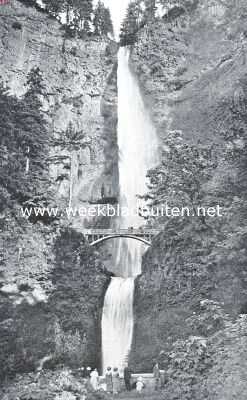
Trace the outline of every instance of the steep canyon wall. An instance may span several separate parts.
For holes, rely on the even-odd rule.
[[[39,68],[44,82],[45,90],[40,99],[48,126],[50,138],[48,161],[53,195],[53,203],[56,207],[85,206],[101,198],[102,184],[106,193],[113,197],[118,195],[118,176],[116,134],[117,114],[116,87],[116,44],[107,38],[94,37],[81,39],[65,38],[64,29],[58,21],[46,13],[14,0],[0,8],[0,77],[9,88],[11,94],[21,97],[27,89],[26,83],[28,74],[32,68]],[[100,366],[100,321],[104,294],[108,284],[109,277],[97,255],[88,249],[80,232],[84,225],[93,227],[98,221],[69,220],[63,217],[47,225],[42,222],[33,223],[22,218],[18,210],[2,215],[3,230],[0,234],[1,248],[1,360],[5,366],[1,374],[28,371],[37,367],[37,361],[52,353],[53,362],[74,362]],[[76,139],[68,143],[64,138],[68,131],[77,133]],[[31,340],[32,335],[36,336],[36,340]]]
[[[214,197],[225,209],[224,218],[210,222],[208,227],[201,227],[199,222],[192,219],[185,221],[167,219],[162,231],[146,254],[143,260],[143,274],[137,279],[135,299],[135,330],[133,342],[132,362],[139,371],[149,371],[155,358],[159,359],[164,368],[169,369],[168,375],[173,373],[172,357],[177,361],[175,378],[182,389],[179,396],[173,385],[174,395],[167,393],[168,398],[200,398],[200,390],[192,395],[190,385],[189,394],[185,394],[185,369],[181,366],[181,377],[178,372],[187,352],[180,353],[180,361],[176,356],[174,344],[177,340],[188,340],[192,337],[207,338],[222,329],[222,321],[209,310],[215,302],[233,319],[246,312],[246,255],[243,200],[246,195],[246,185],[241,181],[245,168],[245,162],[239,163],[236,155],[233,161],[229,158],[216,169],[208,187]],[[236,125],[236,108],[239,115],[246,106],[246,57],[247,51],[246,26],[246,6],[244,2],[220,1],[202,1],[180,2],[138,32],[138,41],[133,46],[131,56],[132,66],[138,77],[146,103],[150,110],[161,141],[165,143],[170,131],[180,132],[184,141],[189,144],[212,144],[221,148],[228,145],[225,133],[232,135],[237,132],[237,138],[246,138],[246,121],[243,113]],[[235,374],[241,363],[247,363],[244,358],[231,368],[231,357],[226,356],[229,381],[231,374]],[[209,397],[218,399],[224,385],[221,381],[214,397],[211,391]],[[236,380],[232,393],[236,390],[240,381]],[[214,358],[218,363],[217,352],[214,348]],[[194,373],[192,361],[191,371],[191,377]],[[216,374],[215,380],[220,379]]]

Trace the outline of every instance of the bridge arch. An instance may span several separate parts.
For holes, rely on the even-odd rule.
[[[143,237],[136,236],[131,234],[111,234],[113,235],[108,235],[100,238],[91,242],[90,245],[90,246],[94,246],[103,242],[109,240],[117,238],[126,238],[135,240],[139,241],[148,246],[151,246],[151,242]]]

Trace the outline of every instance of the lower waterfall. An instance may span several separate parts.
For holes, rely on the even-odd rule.
[[[148,170],[154,166],[157,161],[158,142],[155,130],[145,107],[137,81],[129,66],[129,48],[121,47],[118,54],[118,130],[119,166],[120,206],[128,208],[128,215],[119,217],[117,224],[119,228],[125,228],[132,227],[137,228],[143,225],[144,221],[135,211],[144,202],[136,196],[146,193],[146,175]],[[113,277],[105,296],[102,318],[102,353],[103,374],[108,366],[117,367],[121,370],[128,357],[131,347],[134,323],[133,310],[134,286],[135,277],[141,273],[141,262],[146,246],[132,239],[120,239],[114,256],[115,274],[119,277]]]

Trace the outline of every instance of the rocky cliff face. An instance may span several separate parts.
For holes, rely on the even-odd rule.
[[[165,137],[167,130],[181,130],[188,140],[212,140],[220,130],[217,121],[221,121],[221,130],[225,119],[222,114],[221,106],[225,99],[230,99],[234,102],[240,102],[244,91],[240,81],[245,76],[246,56],[246,34],[244,26],[245,16],[245,2],[223,1],[194,1],[190,0],[184,5],[174,7],[167,13],[153,24],[149,24],[140,32],[138,42],[134,47],[132,53],[132,61],[133,67],[139,77],[141,85],[158,132],[161,138]]]
[[[180,131],[185,141],[189,143],[210,143],[224,145],[223,132],[236,132],[235,116],[236,108],[239,115],[246,104],[246,65],[247,43],[245,28],[246,20],[246,6],[244,2],[220,1],[201,1],[186,1],[186,7],[177,5],[140,31],[138,41],[133,47],[131,57],[133,69],[137,73],[146,103],[150,110],[160,138],[164,141],[169,131]],[[244,266],[246,262],[245,229],[243,225],[243,211],[239,205],[239,200],[245,196],[245,187],[237,184],[238,179],[243,173],[245,167],[229,159],[222,168],[217,170],[211,183],[211,187],[227,207],[227,216],[220,221],[214,222],[209,229],[201,229],[195,220],[174,222],[166,221],[165,231],[161,233],[145,256],[143,262],[143,274],[136,281],[135,310],[136,321],[133,345],[132,361],[139,370],[150,370],[154,358],[159,356],[166,367],[169,358],[168,353],[174,351],[173,344],[178,339],[187,340],[191,335],[204,338],[214,334],[222,328],[221,324],[217,324],[217,317],[204,320],[200,304],[206,299],[220,303],[225,311],[233,317],[246,311],[246,274]],[[184,377],[177,377],[181,390],[180,394],[167,394],[168,398],[187,398],[184,391]],[[190,392],[188,398],[201,398]],[[209,398],[221,398],[214,395],[211,391]],[[231,192],[233,198],[228,202],[228,196]],[[240,123],[246,124],[243,115]],[[194,315],[194,324],[190,321]]]
[[[13,93],[20,96],[26,91],[25,85],[28,72],[33,68],[39,67],[43,77],[46,90],[42,99],[43,107],[49,121],[51,136],[53,144],[50,150],[50,171],[58,201],[62,204],[69,205],[70,189],[70,182],[72,178],[72,201],[75,206],[93,200],[100,198],[102,183],[108,192],[116,195],[116,186],[117,166],[115,162],[110,163],[105,155],[106,143],[114,145],[116,133],[116,119],[111,120],[110,115],[116,111],[116,95],[114,75],[110,75],[116,61],[116,46],[112,41],[98,38],[81,40],[74,39],[65,39],[61,24],[46,14],[31,7],[24,6],[21,2],[13,1],[0,8],[1,26],[0,36],[1,40],[0,54],[1,58],[0,74]],[[80,134],[79,138],[69,146],[62,146],[61,137],[69,127]],[[109,99],[107,86],[113,86]]]
[[[0,55],[1,59],[0,76],[13,95],[22,96],[26,90],[27,73],[33,68],[39,67],[45,84],[45,91],[41,98],[50,133],[50,144],[49,167],[54,196],[53,203],[58,207],[87,205],[100,199],[103,185],[105,194],[115,198],[118,193],[117,180],[118,176],[116,142],[117,107],[116,102],[116,45],[108,39],[95,38],[81,39],[65,39],[64,31],[58,21],[45,13],[14,0],[0,8]],[[85,363],[100,367],[100,323],[102,304],[109,277],[95,254],[87,249],[80,232],[84,222],[89,226],[98,221],[81,221],[70,224],[65,217],[46,225],[41,222],[33,223],[22,218],[18,209],[1,217],[1,278],[0,299],[1,361],[5,366],[2,370],[2,375],[28,371],[36,368],[43,357],[52,354],[52,364],[75,361],[80,364]],[[64,138],[67,131],[76,133],[76,139],[68,142]],[[36,338],[33,342],[32,335]]]

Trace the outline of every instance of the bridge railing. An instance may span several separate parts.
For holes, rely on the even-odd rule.
[[[118,234],[141,235],[157,235],[160,231],[161,230],[153,229],[138,229],[132,228],[134,229],[128,228],[130,229],[91,229],[83,230],[83,234],[86,235],[109,235],[114,234],[114,235]]]

